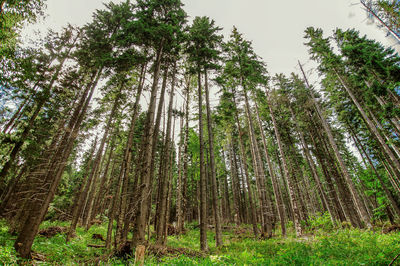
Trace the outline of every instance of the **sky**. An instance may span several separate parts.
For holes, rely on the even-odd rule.
[[[396,43],[390,38],[386,38],[386,32],[378,28],[367,16],[358,0],[288,0],[284,1],[272,0],[183,0],[184,7],[191,20],[196,16],[208,16],[215,21],[218,26],[222,27],[224,36],[228,37],[234,24],[246,39],[252,41],[255,51],[267,64],[270,74],[298,72],[297,59],[304,63],[306,68],[314,65],[309,62],[309,57],[304,42],[304,30],[310,26],[318,27],[324,30],[325,35],[330,35],[336,27],[344,29],[355,28],[370,38],[380,41],[385,45],[394,47],[399,53],[400,45],[392,45]],[[80,26],[91,21],[93,11],[102,8],[105,1],[97,0],[47,0],[47,18],[37,25],[29,27],[24,31],[24,36],[37,37],[42,35],[32,32],[39,29],[43,35],[48,27],[57,30],[69,23]]]

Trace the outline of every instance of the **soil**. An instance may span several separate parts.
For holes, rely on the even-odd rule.
[[[31,253],[31,257],[32,261],[42,261],[42,262],[46,261],[46,259],[45,255],[35,252],[32,251]]]
[[[92,237],[92,239],[98,239],[102,241],[105,241],[104,237],[100,234],[93,234]]]
[[[176,228],[177,227],[172,226],[174,225],[168,224],[168,226],[167,224],[168,228],[167,232],[168,236],[174,235],[178,234],[178,232]]]
[[[40,230],[38,234],[47,238],[51,238],[60,233],[65,233],[69,230],[68,229],[67,227],[54,226],[44,229]]]
[[[386,234],[393,232],[395,232],[400,231],[400,225],[392,225],[388,227],[383,229],[382,232]]]

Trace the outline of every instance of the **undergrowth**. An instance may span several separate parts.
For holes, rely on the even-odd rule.
[[[400,233],[382,234],[380,230],[374,231],[356,229],[332,224],[328,215],[314,217],[310,220],[306,235],[300,238],[296,238],[292,227],[288,229],[288,236],[284,238],[278,234],[271,239],[265,240],[255,239],[249,226],[242,226],[228,225],[223,232],[224,246],[215,248],[214,233],[211,228],[208,233],[208,240],[210,251],[207,257],[202,258],[185,255],[159,257],[152,255],[146,255],[145,265],[158,265],[162,264],[175,265],[273,265],[388,265],[400,251]],[[37,263],[41,265],[53,265],[90,264],[96,258],[108,252],[104,248],[89,248],[87,244],[105,244],[100,240],[91,239],[93,234],[106,235],[107,223],[100,225],[95,225],[87,232],[81,228],[77,228],[77,236],[66,245],[64,234],[58,234],[51,238],[37,237],[33,245],[33,250],[45,257],[45,261]],[[4,221],[0,221],[0,265],[14,265],[19,262],[13,244],[16,237],[9,234],[7,225]],[[199,229],[194,225],[188,225],[186,234],[168,237],[168,246],[175,248],[184,248],[194,250],[199,250]],[[126,260],[113,257],[103,263],[110,265],[116,265],[133,264],[134,258]],[[50,226],[69,226],[64,222],[44,222],[40,228],[46,228]],[[278,227],[276,233],[280,232]]]

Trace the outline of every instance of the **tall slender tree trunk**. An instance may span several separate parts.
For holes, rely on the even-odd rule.
[[[205,80],[205,93],[207,116],[208,138],[210,154],[210,163],[211,179],[212,201],[214,215],[215,229],[215,234],[216,232],[215,238],[217,247],[223,245],[221,226],[221,219],[219,213],[219,206],[217,186],[216,171],[214,151],[214,139],[212,125],[211,109],[210,104],[209,93],[208,80],[207,69],[204,70]]]
[[[93,179],[91,188],[89,193],[87,196],[87,207],[85,211],[86,213],[86,218],[83,222],[83,224],[86,228],[87,231],[91,225],[91,215],[95,198],[94,197],[96,192],[97,184],[97,180],[101,170],[100,163],[101,159],[103,156],[103,152],[106,141],[108,137],[110,128],[113,120],[118,108],[119,104],[120,93],[124,85],[122,82],[118,91],[112,107],[112,109],[105,127],[104,134],[102,139],[94,162],[93,171]]]
[[[224,189],[224,193],[225,211],[225,216],[229,222],[233,222],[232,216],[231,213],[231,208],[229,190],[227,173],[223,175]],[[224,150],[222,153],[222,160],[224,167],[225,172],[226,170],[226,160]]]
[[[35,107],[29,119],[27,124],[24,128],[20,136],[19,140],[14,146],[11,151],[8,159],[3,166],[0,172],[0,183],[3,182],[9,171],[15,163],[15,160],[17,155],[21,149],[32,128],[37,117],[42,109],[42,108],[48,99],[54,85],[57,80],[67,58],[71,52],[72,48],[78,39],[80,35],[79,33],[73,41],[72,45],[66,52],[61,59],[60,63],[57,67],[55,72],[52,76],[48,86],[44,86],[43,92],[39,96]]]
[[[337,71],[334,68],[334,71],[339,80],[343,87],[350,97],[357,108],[372,134],[374,135],[389,158],[390,162],[397,170],[400,169],[400,163],[390,148],[386,143],[382,136],[374,124],[368,116],[349,87],[347,85]]]
[[[233,198],[232,197],[233,201],[234,214],[233,219],[234,217],[234,222],[238,225],[240,225],[241,220],[240,219],[240,201],[239,190],[237,182],[237,168],[234,161],[235,159],[233,158],[237,155],[234,152],[234,146],[232,142],[232,135],[231,137],[231,142],[229,145],[229,163],[230,167],[231,183]]]
[[[140,171],[141,184],[144,186],[140,193],[139,199],[140,203],[136,219],[136,225],[134,229],[134,237],[132,243],[133,247],[145,241],[145,229],[147,222],[147,213],[149,209],[147,205],[150,190],[151,174],[152,152],[154,143],[153,142],[155,131],[154,121],[159,77],[162,56],[163,48],[163,43],[161,43],[156,56],[155,71],[153,75],[153,82],[151,91],[149,107],[147,113],[143,138],[142,145],[142,149],[143,159],[141,163],[139,171]]]
[[[261,207],[262,221],[262,234],[269,239],[272,235],[272,215],[271,210],[267,201],[268,201],[267,191],[265,185],[265,175],[263,165],[262,163],[254,128],[253,121],[251,114],[249,101],[248,99],[247,90],[242,79],[242,85],[244,93],[245,103],[245,112],[247,119],[250,135],[251,144],[253,157],[253,161],[255,172],[257,184],[260,203]]]
[[[307,144],[305,141],[304,134],[299,129],[298,131],[302,146],[303,151],[305,155],[308,165],[311,169],[311,173],[319,191],[320,196],[321,194],[321,199],[326,207],[331,217],[332,222],[334,223],[337,218],[337,214],[333,211],[331,204],[328,201],[327,196],[325,192],[321,183],[320,178],[317,172],[315,164],[311,156],[311,154]]]
[[[106,163],[103,174],[102,176],[100,185],[95,197],[92,211],[90,214],[90,220],[94,220],[98,213],[101,213],[101,210],[102,202],[104,198],[107,191],[106,186],[108,182],[109,171],[109,167],[111,162],[113,158],[115,145],[116,145],[116,137],[114,136],[118,135],[118,126],[115,130],[114,128],[114,133],[112,137],[111,138],[111,144],[110,142],[108,143],[109,147],[106,148],[106,152],[109,151]]]
[[[81,98],[80,103],[77,107],[72,116],[66,131],[57,150],[54,155],[52,164],[44,179],[46,184],[50,184],[43,198],[33,203],[32,209],[28,218],[25,222],[14,245],[15,248],[21,257],[26,258],[30,258],[30,254],[33,241],[38,231],[39,226],[47,212],[50,203],[54,197],[57,188],[60,181],[68,158],[71,152],[75,140],[78,135],[81,124],[84,118],[95,88],[102,72],[102,67],[93,75],[98,77],[87,86]]]
[[[317,112],[320,118],[325,131],[328,137],[331,146],[334,151],[337,160],[342,171],[343,175],[350,190],[352,197],[361,217],[365,224],[369,228],[373,228],[368,215],[368,212],[362,202],[348,171],[344,161],[340,153],[335,141],[331,130],[318,104],[311,94],[311,98],[313,102]],[[299,61],[299,65],[302,71],[306,85],[311,90],[306,76]]]
[[[252,193],[250,178],[246,160],[246,154],[245,149],[243,144],[243,140],[242,136],[243,134],[239,120],[239,118],[237,112],[235,112],[235,120],[238,128],[239,136],[239,147],[242,159],[242,163],[244,170],[247,188],[247,192],[249,201],[250,209],[249,214],[250,212],[250,218],[253,228],[253,232],[256,238],[258,235],[257,216],[255,203],[253,199],[253,191]]]
[[[175,133],[175,128],[176,116],[174,116],[173,126],[172,128],[173,132],[172,136],[172,140],[170,144],[171,146],[169,157],[170,157],[169,161],[170,161],[167,168],[169,182],[168,183],[168,187],[166,205],[165,212],[166,222],[166,226],[164,226],[164,230],[163,234],[164,234],[163,238],[165,239],[164,242],[166,242],[168,234],[168,225],[170,221],[170,213],[172,193],[173,183],[172,181],[173,177],[174,151],[175,143],[174,145]]]
[[[184,140],[185,142],[184,125],[184,120],[185,120],[183,116],[181,116],[180,119],[180,136],[178,156],[178,175],[177,184],[176,207],[176,215],[177,225],[176,227],[178,234],[182,233],[184,226],[182,224],[184,220],[182,216],[183,214],[183,204],[184,206],[183,199],[184,201],[183,193],[184,167],[184,162],[183,164],[185,154],[183,154],[184,144],[185,146]],[[183,105],[181,113],[184,114],[184,111],[185,107]],[[187,103],[186,101],[185,106]]]
[[[172,82],[169,101],[167,121],[166,133],[164,145],[164,150],[160,159],[160,169],[161,169],[159,178],[161,182],[160,183],[160,195],[158,204],[160,204],[156,214],[157,218],[156,233],[157,243],[163,245],[166,243],[166,238],[164,234],[165,230],[167,230],[167,225],[166,212],[168,200],[169,175],[169,169],[172,162],[170,154],[171,154],[171,129],[173,106],[174,93],[175,87],[176,71],[177,71],[175,62],[172,77]]]
[[[189,77],[187,82],[186,95],[186,100],[185,123],[185,131],[184,144],[183,167],[182,182],[183,186],[182,191],[182,198],[181,209],[179,213],[178,214],[178,231],[181,232],[184,230],[184,226],[186,214],[187,206],[187,200],[186,198],[187,194],[188,168],[188,151],[189,129],[189,121],[190,99],[190,87],[191,77]]]
[[[13,115],[8,122],[4,127],[2,131],[3,131],[3,134],[6,134],[8,130],[14,123],[14,122],[25,109],[28,104],[30,103],[32,96],[31,97],[27,97],[20,105],[17,110]]]
[[[177,224],[176,228],[179,235],[182,231],[181,230],[180,224],[182,223],[182,217],[179,217],[182,215],[183,195],[183,170],[182,149],[184,136],[183,131],[183,126],[184,118],[180,116],[180,131],[179,129],[180,135],[178,153],[178,174],[177,181],[176,202],[176,216]],[[183,113],[184,107],[182,107],[181,112],[182,113]]]
[[[282,236],[286,236],[286,226],[284,205],[279,191],[278,183],[269,153],[266,141],[264,130],[263,130],[260,117],[257,103],[255,103],[255,107],[256,111],[257,119],[258,124],[263,144],[264,152],[264,153],[268,166],[269,172],[270,174],[274,192],[276,205],[280,219]]]
[[[115,188],[108,216],[109,220],[106,241],[106,248],[111,248],[111,241],[113,224],[117,209],[117,204],[120,197],[120,191],[122,186],[125,178],[128,179],[132,148],[134,133],[136,122],[139,112],[140,100],[142,92],[144,86],[146,70],[146,63],[142,65],[142,67],[138,87],[135,98],[135,102],[133,108],[133,113],[131,118],[129,130],[128,137],[124,152],[124,155],[117,181],[117,185]],[[121,237],[121,231],[116,239],[118,241]],[[117,245],[121,244],[116,241]],[[121,219],[125,218],[121,216]],[[121,220],[120,223],[121,226]]]
[[[283,169],[283,175],[287,182],[288,186],[289,193],[289,197],[293,212],[294,220],[294,224],[297,236],[301,236],[303,234],[303,230],[302,226],[300,222],[301,217],[300,214],[300,208],[299,203],[297,197],[300,195],[295,195],[294,185],[289,174],[289,171],[287,163],[282,144],[281,139],[280,133],[279,133],[274,113],[272,109],[271,103],[269,94],[267,96],[270,114],[273,124],[275,135],[278,145],[278,147],[281,158]]]
[[[326,133],[323,125],[317,133],[319,137],[322,151],[322,156],[326,166],[326,171],[328,176],[332,176],[336,182],[337,187],[338,191],[338,197],[341,207],[339,210],[343,210],[343,213],[347,220],[355,227],[361,228],[363,225],[357,210],[357,207],[351,194],[349,186],[345,183],[347,182],[340,171],[341,170],[336,158],[332,147],[331,147],[329,139],[327,140],[326,134],[323,135],[324,131]],[[321,118],[317,112],[318,119],[322,125]]]
[[[85,190],[88,185],[91,173],[93,171],[94,161],[92,158],[96,149],[97,143],[97,135],[93,143],[92,149],[90,152],[88,166],[85,170],[83,179],[73,205],[72,206],[72,210],[71,214],[72,218],[70,226],[67,233],[66,242],[68,242],[70,238],[74,235],[79,219],[81,216],[84,203],[84,199],[83,201]]]
[[[400,217],[400,209],[392,194],[387,187],[384,182],[382,177],[378,172],[372,161],[361,142],[357,136],[357,135],[353,133],[352,135],[351,135],[356,146],[359,151],[360,154],[363,159],[366,168],[368,166],[364,160],[364,156],[368,161],[369,165],[372,169],[373,170],[385,193],[390,202],[398,217]]]
[[[199,180],[200,186],[200,245],[202,251],[208,251],[209,248],[207,242],[207,226],[208,222],[207,211],[207,191],[206,193],[207,186],[205,165],[204,154],[204,146],[203,127],[202,92],[201,77],[201,73],[202,72],[198,71],[198,97],[199,119],[199,132],[200,154],[200,182]]]
[[[19,184],[21,179],[26,173],[27,167],[28,169],[27,165],[24,165],[20,170],[15,179],[14,178],[12,183],[10,182],[4,192],[1,196],[0,201],[1,199],[0,210],[0,217],[4,215],[6,211],[6,207],[7,207],[13,193]]]

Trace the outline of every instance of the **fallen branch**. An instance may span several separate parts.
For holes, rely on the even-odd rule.
[[[400,253],[398,254],[397,254],[388,266],[394,265],[393,264],[400,255]]]
[[[67,232],[68,228],[66,227],[54,226],[52,226],[47,228],[39,231],[38,234],[47,238],[49,238],[53,237],[58,234]]]
[[[86,245],[89,247],[100,248],[105,248],[105,245],[101,245],[91,244]]]
[[[31,254],[32,260],[39,261],[44,261],[42,262],[46,261],[46,259],[45,255],[35,252],[31,252]]]
[[[57,212],[62,214],[69,218],[73,218],[71,217],[73,216],[55,207],[52,208]]]

